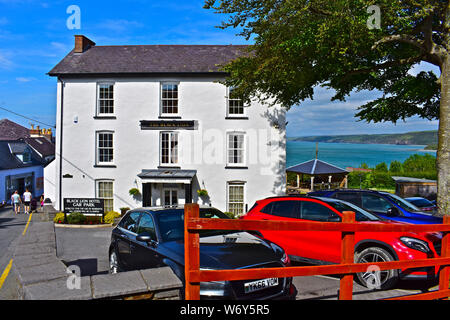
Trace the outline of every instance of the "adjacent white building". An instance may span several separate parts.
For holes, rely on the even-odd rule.
[[[229,88],[218,82],[226,76],[219,66],[241,55],[245,46],[185,45],[98,46],[84,36],[75,36],[75,48],[57,65],[48,74],[57,77],[57,108],[56,159],[45,171],[45,180],[52,180],[52,188],[44,192],[54,203],[57,210],[62,210],[63,198],[105,198],[105,211],[118,210],[122,207],[156,206],[182,204],[189,202],[207,203],[224,211],[242,214],[257,200],[265,197],[284,194],[286,185],[285,170],[285,111],[280,107],[270,107],[255,100],[248,106],[232,95]],[[198,190],[206,190],[208,195],[199,195]],[[130,196],[131,189],[140,193]]]

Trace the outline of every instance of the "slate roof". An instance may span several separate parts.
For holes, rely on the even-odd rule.
[[[45,163],[44,159],[39,156],[36,152],[27,146],[25,142],[9,141],[0,141],[0,170],[23,168],[44,165]],[[21,153],[28,147],[31,153],[31,162],[26,164],[21,161],[11,152],[11,148],[16,152]]]
[[[74,49],[48,73],[51,76],[76,75],[115,74],[190,73],[215,73],[219,72],[219,65],[223,65],[236,58],[246,53],[242,50],[249,46],[243,45],[125,45],[123,46],[94,46],[82,53],[75,53]]]
[[[317,159],[313,159],[297,165],[290,167],[285,170],[288,172],[301,173],[311,175],[339,174],[343,174],[348,173],[348,171],[330,164],[324,161]]]
[[[24,139],[24,141],[44,157],[55,155],[55,144],[47,139],[43,137],[30,137],[32,138],[28,138]]]
[[[14,122],[7,119],[1,119],[0,122],[0,141],[5,140],[16,140],[22,138],[26,138],[30,136],[29,131],[30,130]]]

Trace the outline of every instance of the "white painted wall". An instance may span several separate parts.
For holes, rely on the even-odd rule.
[[[50,163],[44,168],[44,195],[45,199],[50,199],[54,205],[57,198],[56,195],[57,191],[56,187],[57,181],[56,162],[55,160]]]
[[[140,207],[142,202],[134,200],[128,193],[129,189],[138,186],[142,193],[142,181],[136,176],[144,169],[156,169],[159,165],[159,130],[141,130],[139,120],[157,120],[159,115],[160,80],[179,81],[179,101],[180,115],[183,120],[198,120],[198,131],[179,130],[180,148],[179,153],[181,169],[190,169],[197,170],[198,183],[208,190],[212,205],[224,211],[226,210],[227,181],[239,180],[246,181],[246,203],[250,209],[255,200],[284,193],[286,180],[285,175],[285,112],[279,107],[269,108],[256,102],[252,103],[247,112],[249,120],[226,120],[227,92],[226,87],[212,81],[218,79],[194,78],[133,78],[102,79],[67,79],[64,89],[63,152],[62,175],[69,174],[74,178],[63,179],[62,197],[95,197],[95,180],[100,179],[114,179],[114,205],[116,212],[121,207]],[[245,131],[247,135],[247,169],[226,169],[226,132],[234,130]],[[95,168],[95,134],[96,130],[114,130],[114,155],[116,168]],[[116,120],[95,119],[97,81],[114,81],[115,114]],[[47,168],[46,172],[53,170],[55,174],[55,191],[59,189],[59,174],[60,114],[61,85],[58,81],[57,105],[56,160]],[[273,116],[280,125],[278,129],[271,126],[267,113]],[[266,150],[266,158],[256,159],[255,155]],[[58,191],[54,198],[58,210]],[[194,186],[194,201],[198,201]]]

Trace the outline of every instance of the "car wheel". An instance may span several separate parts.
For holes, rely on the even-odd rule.
[[[111,274],[115,274],[119,272],[121,272],[121,270],[118,258],[116,253],[114,249],[112,251],[111,249],[109,260],[109,273]]]
[[[384,270],[380,271],[375,265],[373,268],[369,267],[366,272],[357,273],[357,279],[360,284],[370,289],[387,289],[391,288],[395,285],[398,280],[398,270]],[[384,262],[395,261],[394,257],[386,250],[382,248],[378,247],[369,247],[355,254],[355,263],[365,263]]]

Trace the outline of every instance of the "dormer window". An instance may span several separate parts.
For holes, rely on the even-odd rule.
[[[31,161],[31,152],[28,150],[26,150],[23,154],[23,160],[21,160],[25,163],[30,163]]]
[[[31,158],[31,154],[29,150],[25,150],[24,152],[19,154],[15,154],[18,159],[25,164],[26,164],[30,163],[32,159]]]

